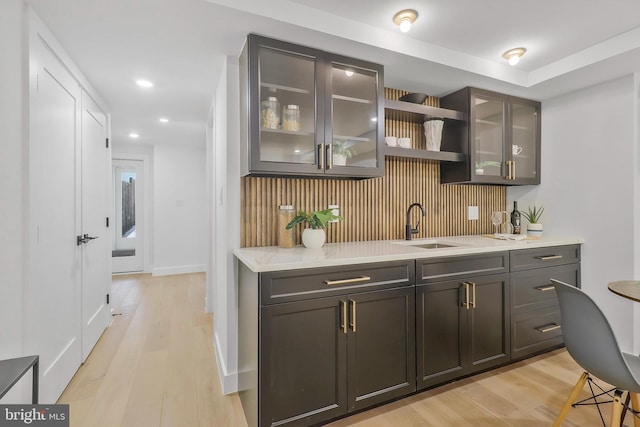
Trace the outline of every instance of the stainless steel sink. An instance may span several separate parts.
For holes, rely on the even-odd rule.
[[[438,242],[440,241],[431,241],[417,240],[415,241],[400,241],[394,242],[395,244],[425,249],[432,249],[449,248],[461,246],[457,244]]]
[[[407,244],[410,246],[427,249],[433,249],[444,248],[457,247],[457,245],[447,244],[435,242],[434,243],[414,244]]]

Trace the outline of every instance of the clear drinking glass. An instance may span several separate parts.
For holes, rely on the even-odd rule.
[[[502,211],[494,211],[493,213],[492,211],[491,221],[495,228],[495,234],[496,236],[499,232],[498,228],[503,221],[503,215]]]

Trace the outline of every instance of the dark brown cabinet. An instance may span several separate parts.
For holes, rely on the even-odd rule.
[[[417,326],[416,333],[418,389],[423,389],[473,373],[506,363],[510,360],[510,326],[508,280],[508,253],[502,252],[492,254],[424,260],[417,260],[417,272],[423,272],[416,289]],[[480,271],[501,273],[481,275]],[[444,276],[454,280],[441,281]]]
[[[443,131],[442,150],[460,152],[465,155],[465,163],[446,163],[441,166],[441,183],[473,183],[507,185],[540,184],[541,102],[524,99],[479,89],[468,87],[440,99],[441,107],[462,111],[468,115],[468,122],[460,122],[455,126],[447,126]]]
[[[563,342],[560,314],[555,288],[550,280],[552,278],[580,287],[580,245],[575,245],[519,250],[510,252],[511,264],[510,286],[511,292],[511,335],[511,355],[514,360],[519,359],[560,346]]]
[[[415,269],[413,260],[358,266],[333,267],[255,274],[240,266],[241,287],[259,287],[259,292],[240,293],[239,311],[248,315],[239,318],[239,335],[254,337],[239,345],[239,363],[247,371],[257,370],[256,378],[239,392],[246,412],[257,410],[257,418],[247,414],[249,425],[270,426],[274,425],[305,426],[323,422],[342,415],[412,393],[416,390],[415,359]],[[247,308],[253,304],[260,314],[258,318]],[[248,355],[254,351],[259,355],[255,360]]]
[[[241,118],[241,174],[246,175],[365,177],[383,176],[384,172],[384,159],[381,149],[384,122],[383,117],[383,67],[377,64],[345,57],[302,46],[250,34],[240,58]]]

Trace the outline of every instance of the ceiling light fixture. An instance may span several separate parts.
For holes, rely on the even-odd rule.
[[[151,88],[153,85],[153,83],[147,80],[141,79],[140,79],[136,81],[136,84],[144,88]]]
[[[169,119],[164,117],[160,117],[162,118],[159,118],[159,121],[163,123],[168,123],[169,121]]]
[[[133,132],[129,134],[129,137],[133,139],[135,139],[139,138],[139,134],[138,134],[134,132]]]
[[[401,31],[406,33],[410,30],[412,25],[416,20],[418,16],[418,11],[411,9],[406,9],[396,13],[393,18],[393,22],[398,25]]]
[[[507,51],[503,54],[503,58],[504,58],[509,61],[509,64],[513,66],[519,63],[519,62],[521,58],[526,52],[526,48],[520,47],[518,48],[514,48]]]
[[[349,69],[346,69],[345,71],[345,75],[348,77],[350,77],[354,75],[354,71]]]

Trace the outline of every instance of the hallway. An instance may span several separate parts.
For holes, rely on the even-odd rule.
[[[106,330],[87,360],[78,371],[58,401],[70,404],[71,427],[152,426],[247,426],[237,395],[225,396],[221,394],[212,341],[212,315],[204,313],[205,274],[193,274],[155,277],[148,274],[114,276],[112,289],[113,325]]]

